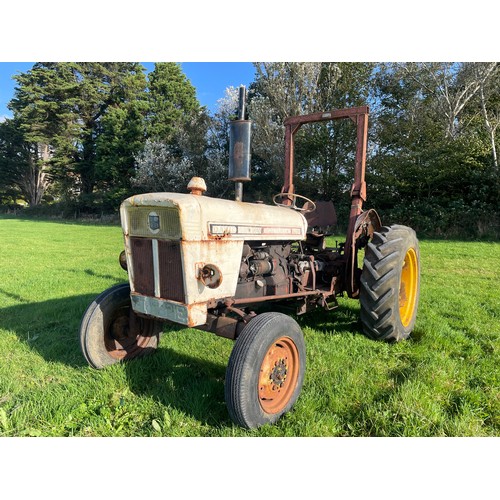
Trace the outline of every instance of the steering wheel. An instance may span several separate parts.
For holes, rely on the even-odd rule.
[[[292,193],[277,193],[273,198],[274,204],[280,207],[290,208],[298,211],[302,213],[307,213],[312,212],[316,209],[316,205],[313,201],[308,198],[304,196]],[[310,204],[310,206],[306,208],[302,207],[298,207],[296,204],[297,199],[301,199]],[[276,200],[279,198],[284,198],[286,197],[292,201],[291,205],[287,205],[283,203],[280,203]]]

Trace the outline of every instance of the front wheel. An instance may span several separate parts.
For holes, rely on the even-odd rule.
[[[162,325],[161,321],[139,317],[132,311],[130,296],[130,288],[128,284],[121,284],[112,287],[103,292],[89,305],[82,319],[80,327],[80,341],[82,352],[89,365],[99,369],[111,364],[145,355],[154,352],[158,345]]]
[[[273,312],[260,314],[246,326],[236,340],[226,371],[225,398],[230,416],[235,423],[250,430],[268,423],[275,423],[282,415],[290,410],[296,401],[301,391],[305,370],[305,344],[302,332],[298,324],[291,317],[280,313]]]
[[[407,338],[413,330],[415,324],[419,299],[420,285],[420,258],[418,241],[414,230],[408,227],[399,225],[381,227],[379,232],[374,233],[372,240],[366,247],[360,287],[361,320],[364,332],[370,338],[391,341],[399,341]]]

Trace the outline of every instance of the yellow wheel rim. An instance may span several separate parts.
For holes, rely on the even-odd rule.
[[[417,255],[414,249],[412,247],[406,252],[401,273],[401,279],[399,293],[399,310],[401,321],[404,327],[408,326],[413,318],[416,302],[418,290],[418,264]]]

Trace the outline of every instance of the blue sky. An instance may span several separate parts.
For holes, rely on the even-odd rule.
[[[211,111],[215,111],[217,100],[223,97],[225,89],[230,86],[237,87],[242,84],[247,86],[253,81],[255,73],[253,64],[249,62],[181,62],[183,71],[196,89],[198,100]],[[0,119],[5,116],[11,116],[11,112],[7,108],[7,104],[13,97],[15,82],[11,77],[20,72],[25,72],[33,66],[34,62],[0,62]],[[154,68],[154,62],[142,62],[148,72]]]

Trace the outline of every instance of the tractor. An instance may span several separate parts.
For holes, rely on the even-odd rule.
[[[419,244],[415,233],[410,227],[399,225],[383,226],[375,209],[362,210],[366,195],[365,170],[369,108],[364,106],[290,117],[285,122],[285,175],[282,189],[273,199],[274,205],[244,202],[242,184],[250,179],[250,151],[251,121],[245,119],[245,87],[240,87],[238,118],[230,123],[229,179],[235,182],[235,200],[226,200],[203,195],[207,188],[203,178],[193,177],[187,186],[189,193],[149,193],[132,196],[121,203],[120,214],[125,246],[119,257],[120,265],[128,272],[128,283],[114,286],[101,293],[88,307],[81,320],[80,341],[83,354],[88,363],[98,369],[156,351],[165,322],[210,332],[234,341],[225,376],[225,399],[229,415],[234,423],[248,429],[274,423],[296,403],[303,385],[306,362],[306,348],[302,331],[294,317],[319,308],[328,311],[338,307],[337,297],[345,295],[360,302],[360,321],[364,334],[372,339],[393,342],[406,339],[414,328],[419,300],[420,282]],[[351,205],[345,242],[328,247],[327,240],[336,225],[336,213],[332,200],[314,201],[294,192],[294,136],[303,125],[330,120],[351,120],[356,127],[357,141],[353,184],[350,193]],[[362,268],[358,265],[358,252],[364,249]]]

